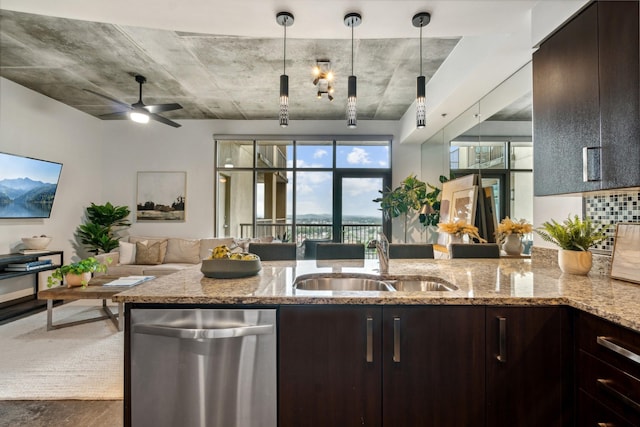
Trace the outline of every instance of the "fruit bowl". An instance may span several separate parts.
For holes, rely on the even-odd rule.
[[[26,249],[33,250],[45,250],[50,243],[52,239],[51,237],[41,236],[36,236],[32,237],[26,237],[21,239]]]
[[[243,260],[222,258],[220,259],[204,259],[202,262],[201,271],[206,277],[215,278],[237,278],[255,275],[261,270],[261,263],[259,258],[248,260]]]

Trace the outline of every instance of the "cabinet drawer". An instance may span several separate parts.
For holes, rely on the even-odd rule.
[[[578,364],[579,388],[583,390],[623,417],[636,425],[640,425],[640,380],[600,360],[581,350],[578,355],[579,359]]]
[[[578,325],[578,344],[579,348],[616,367],[639,379],[640,377],[640,334],[631,330],[593,316],[585,313],[580,313]]]
[[[578,413],[578,426],[593,427],[635,427],[631,423],[626,421],[614,412],[593,398],[583,391],[579,391],[578,404],[581,409]]]

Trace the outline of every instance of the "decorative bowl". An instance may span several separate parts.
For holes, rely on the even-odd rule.
[[[32,237],[26,237],[21,239],[26,249],[35,250],[45,250],[50,243],[52,239],[51,237],[41,236],[36,236]]]
[[[206,277],[215,278],[237,278],[255,275],[261,270],[261,264],[260,259],[246,260],[220,259],[206,259],[202,261],[201,271]]]

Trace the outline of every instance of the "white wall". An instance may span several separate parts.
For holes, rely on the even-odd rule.
[[[533,227],[537,229],[542,223],[553,219],[560,223],[569,216],[577,215],[583,219],[582,198],[581,194],[572,196],[554,196],[534,197],[533,204]],[[541,239],[535,232],[534,234],[534,246],[557,249],[558,247]],[[534,180],[535,178],[535,170],[534,172]]]
[[[12,253],[21,242],[20,238],[45,234],[54,238],[49,249],[64,250],[67,262],[74,254],[74,235],[75,229],[82,219],[85,207],[92,201],[100,202],[102,190],[102,172],[101,147],[103,130],[101,121],[0,77],[0,151],[63,163],[61,175],[50,219],[0,219],[0,253]]]

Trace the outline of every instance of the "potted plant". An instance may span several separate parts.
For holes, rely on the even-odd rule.
[[[414,175],[410,175],[402,181],[400,185],[393,190],[381,191],[382,197],[372,200],[375,202],[380,203],[380,207],[386,219],[391,219],[404,215],[404,241],[407,242],[408,215],[412,210],[419,211],[426,192],[426,184],[420,180]]]
[[[521,240],[524,234],[532,233],[532,225],[523,219],[515,221],[506,216],[500,223],[495,234],[498,242],[502,243],[502,249],[509,255],[520,255],[523,250],[523,245]]]
[[[607,227],[595,227],[589,218],[581,220],[576,214],[573,219],[569,216],[563,223],[559,223],[553,219],[543,223],[541,227],[534,230],[543,240],[553,243],[561,248],[558,252],[558,263],[561,270],[565,273],[583,275],[587,275],[591,268],[592,264],[592,254],[588,249],[606,238],[605,232]]]
[[[130,209],[126,206],[115,206],[108,202],[104,205],[97,205],[93,203],[86,210],[86,223],[79,226],[76,232],[81,242],[89,247],[89,252],[96,254],[101,252],[108,253],[118,247],[120,238],[116,233],[121,229],[131,225],[126,219],[130,214]]]
[[[74,287],[79,286],[86,287],[94,272],[106,272],[107,266],[108,265],[100,263],[95,257],[90,257],[68,265],[64,265],[54,270],[47,280],[47,285],[49,288],[57,284],[61,284],[63,280],[66,281],[68,287]],[[112,260],[107,259],[107,263]]]

